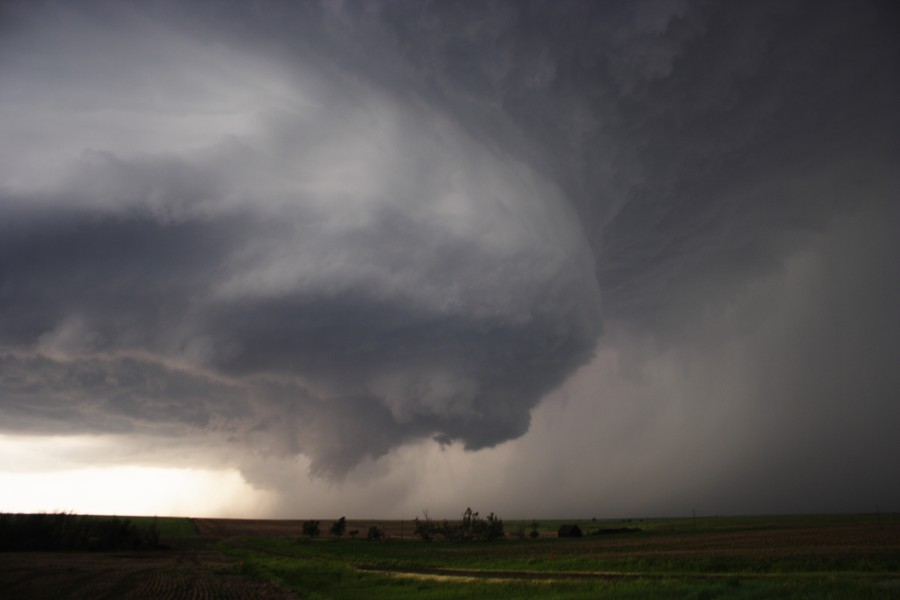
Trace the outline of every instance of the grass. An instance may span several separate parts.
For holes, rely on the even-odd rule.
[[[642,528],[638,533],[568,539],[509,540],[487,543],[392,541],[380,543],[341,539],[240,538],[221,542],[222,550],[240,559],[250,574],[280,583],[307,598],[817,598],[896,598],[900,589],[896,520],[885,524],[874,517],[789,516],[691,519],[662,519],[627,522],[578,521],[583,530],[625,526]],[[541,524],[545,531],[559,525],[554,520]]]
[[[286,597],[285,588],[305,599],[380,598],[524,598],[694,598],[883,599],[900,597],[900,519],[895,515],[865,516],[704,517],[695,519],[543,520],[543,537],[480,542],[419,541],[410,537],[411,527],[406,521],[404,540],[399,540],[400,522],[382,522],[394,537],[383,542],[331,537],[297,538],[301,521],[239,521],[167,518],[21,515],[12,520],[82,525],[113,520],[144,532],[154,525],[165,548],[132,551],[0,552],[0,586],[11,597],[32,597],[38,600],[74,597],[162,596],[180,598],[205,590],[206,597]],[[551,535],[561,523],[577,523],[585,531],[631,527],[641,531],[562,539]],[[369,523],[359,520],[348,525],[364,531]],[[514,531],[518,523],[507,521],[507,531]]]
[[[642,518],[612,519],[596,519],[592,518],[539,520],[539,531],[545,534],[555,534],[562,524],[577,524],[585,534],[598,529],[627,527],[638,528],[644,532],[667,533],[690,533],[720,531],[742,531],[784,529],[795,529],[805,527],[823,527],[851,523],[855,525],[870,525],[897,522],[897,515],[892,514],[878,515],[871,514],[849,515],[814,514],[808,515],[717,516]],[[529,531],[531,520],[505,521],[507,531],[512,532],[520,525]]]
[[[155,521],[156,527],[160,534],[160,540],[164,542],[167,539],[196,537],[198,534],[196,526],[190,518],[176,517],[126,517],[140,528],[149,528]]]
[[[317,553],[306,557],[304,551],[297,551],[298,557],[274,556],[257,548],[246,548],[231,548],[257,576],[276,581],[307,598],[421,598],[425,599],[468,598],[704,598],[861,598],[896,598],[897,588],[888,587],[883,580],[829,575],[822,577],[811,577],[807,574],[786,575],[775,578],[745,578],[734,576],[718,578],[686,578],[679,574],[660,577],[637,576],[619,579],[537,581],[506,579],[453,578],[447,579],[411,576],[399,576],[358,570],[353,564],[336,559],[332,553]],[[491,558],[493,548],[485,548],[478,557],[486,564],[493,566]],[[326,542],[302,545],[332,546],[352,545],[342,542]],[[380,552],[356,554],[371,560],[376,557],[383,562]],[[429,548],[425,554],[431,559],[433,549]]]

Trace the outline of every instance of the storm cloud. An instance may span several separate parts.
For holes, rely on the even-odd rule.
[[[604,466],[614,473],[630,462],[671,499],[696,491],[736,510],[804,509],[788,474],[805,467],[807,487],[827,493],[830,468],[852,470],[865,460],[894,469],[885,422],[896,422],[900,285],[896,276],[900,141],[900,45],[895,40],[896,16],[887,3],[794,2],[731,4],[656,1],[631,3],[545,2],[353,2],[229,4],[7,3],[0,11],[0,429],[11,434],[129,434],[153,456],[151,439],[203,447],[201,460],[217,464],[237,449],[247,481],[278,489],[279,462],[303,456],[312,472],[339,479],[364,463],[388,470],[408,446],[486,450],[519,438],[520,460],[495,466],[512,472],[527,464],[549,477],[562,461],[587,467],[617,447],[619,459]],[[780,480],[783,491],[746,505],[737,473],[747,473],[745,487]],[[587,511],[601,492],[577,486],[566,509]],[[900,502],[900,489],[860,477],[859,488]],[[694,460],[658,477],[677,447]],[[549,406],[576,411],[552,432]],[[831,455],[837,438],[869,451]],[[527,493],[530,475],[512,485]],[[544,419],[530,434],[533,413]]]

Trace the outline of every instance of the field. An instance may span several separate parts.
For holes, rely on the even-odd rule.
[[[128,552],[0,552],[0,598],[164,598],[168,599],[239,598],[807,598],[900,598],[900,516],[854,516],[724,517],[622,521],[575,520],[585,532],[626,527],[641,531],[560,539],[554,533],[562,521],[544,521],[538,539],[508,539],[491,542],[422,542],[412,537],[412,522],[348,521],[348,530],[359,530],[357,537],[333,538],[327,534],[330,522],[322,521],[320,538],[302,538],[302,521],[271,521],[199,519],[158,519],[163,549]],[[389,538],[380,542],[364,540],[370,524],[383,525]],[[507,533],[515,531],[521,523],[506,522]],[[150,520],[134,519],[139,527],[147,527]]]

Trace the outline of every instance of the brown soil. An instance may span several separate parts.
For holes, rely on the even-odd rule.
[[[662,556],[683,557],[693,555],[701,556],[778,558],[783,557],[821,557],[825,556],[856,557],[883,555],[900,556],[900,528],[899,524],[873,525],[834,526],[813,528],[783,529],[713,533],[660,535],[649,538],[631,537],[612,539],[598,539],[595,544],[596,550],[606,556],[626,555],[634,557],[647,556]],[[580,551],[584,552],[584,545],[580,545]]]
[[[209,598],[248,600],[259,598],[270,600],[293,599],[297,596],[269,582],[250,578],[243,574],[241,562],[212,551],[179,548],[170,550],[135,553],[0,553],[0,590],[4,598],[50,599],[125,599],[154,598],[164,600],[201,600]]]

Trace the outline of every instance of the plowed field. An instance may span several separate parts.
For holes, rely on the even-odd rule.
[[[240,561],[228,558],[216,552],[175,549],[176,550],[133,553],[0,553],[0,594],[3,598],[44,599],[129,599],[192,600],[221,599],[237,600],[266,599],[276,600],[296,598],[293,594],[269,582],[249,577],[243,573]]]
[[[773,529],[758,531],[712,532],[699,535],[682,534],[660,535],[649,538],[635,538],[599,539],[594,543],[582,543],[571,548],[582,554],[589,550],[601,557],[614,557],[618,555],[626,555],[634,557],[671,557],[710,556],[752,558],[819,557],[840,557],[844,558],[874,556],[889,554],[900,556],[900,527],[871,524],[795,529]]]

